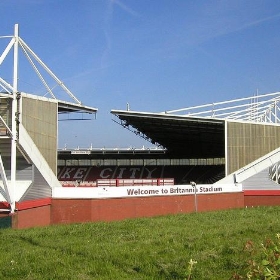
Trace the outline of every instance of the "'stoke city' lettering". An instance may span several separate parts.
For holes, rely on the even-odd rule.
[[[75,180],[84,178],[85,175],[88,169],[89,168],[83,167],[85,168],[66,168],[62,176],[61,175],[61,179],[69,179],[73,178],[71,179]],[[76,171],[75,173],[73,172]]]
[[[109,167],[107,168],[105,168],[100,171],[100,178],[105,179],[114,178],[121,179],[126,178],[133,179],[140,178],[143,176],[140,176],[141,172],[141,168],[137,167],[130,167],[132,168],[123,167],[116,169],[115,170]],[[147,168],[144,168],[144,169],[148,174],[144,177],[148,179],[153,178],[152,176],[153,174],[157,169],[158,168],[155,168],[151,170]],[[126,177],[125,175],[126,172]],[[127,175],[128,172],[128,177]]]
[[[81,167],[65,167],[61,169],[58,169],[58,174],[59,180],[86,180],[93,181],[99,179],[147,179],[160,178],[163,174],[163,170],[158,167],[151,168],[147,167],[131,166],[120,166],[114,167],[110,166],[106,167],[88,167],[85,166]]]

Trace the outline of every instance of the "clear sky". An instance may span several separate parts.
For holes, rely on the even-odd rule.
[[[279,91],[280,85],[280,1],[274,0],[93,0],[0,0],[1,21],[0,28],[0,36],[13,34],[15,23],[19,24],[20,36],[31,48],[84,104],[98,108],[97,119],[92,121],[59,122],[59,147],[77,148],[102,147],[111,148],[153,146],[112,121],[111,109],[125,110],[128,102],[132,111],[158,112],[238,98]],[[25,68],[19,76],[20,91],[40,94],[44,92]],[[0,68],[0,77],[9,80],[9,65],[3,69],[4,63]],[[0,56],[8,42],[0,39]],[[20,61],[21,66],[26,65]]]

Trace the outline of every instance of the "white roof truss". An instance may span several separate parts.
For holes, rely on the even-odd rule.
[[[74,104],[79,107],[80,110],[83,111],[83,106],[87,113],[95,114],[97,111],[97,109],[82,105],[82,102],[75,97],[75,96],[65,85],[50,69],[39,57],[24,41],[23,39],[18,36],[18,26],[16,23],[14,35],[10,36],[0,36],[0,39],[12,38],[0,56],[0,67],[10,52],[14,49],[14,79],[12,85],[7,82],[3,77],[0,77],[0,92],[3,91],[8,94],[12,94],[18,91],[24,92],[24,90],[18,89],[17,81],[18,77],[18,58],[19,56],[18,49],[21,49],[36,74],[46,90],[46,94],[49,94],[50,97],[56,100],[58,100],[54,92],[54,88],[60,87],[66,94],[73,103]],[[47,81],[46,73],[48,74],[48,78],[55,82],[55,86],[50,86]],[[61,99],[58,101],[61,103]],[[70,104],[69,100],[67,104]]]
[[[277,92],[260,95],[255,95],[251,97],[236,99],[228,101],[219,102],[197,106],[183,108],[181,109],[167,111],[163,112],[166,114],[176,114],[184,116],[189,116],[207,118],[211,118],[233,120],[243,121],[271,123],[280,123],[280,92]]]

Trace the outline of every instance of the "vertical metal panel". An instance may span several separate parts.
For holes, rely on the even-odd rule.
[[[267,124],[246,123],[234,122],[228,122],[227,129],[227,160],[228,170],[229,174],[239,169],[253,161],[261,157],[279,147],[280,131],[280,126],[271,125]]]
[[[56,174],[57,160],[57,103],[53,102],[35,99],[31,98],[23,97],[22,100],[22,123],[35,144],[48,163],[55,175]]]

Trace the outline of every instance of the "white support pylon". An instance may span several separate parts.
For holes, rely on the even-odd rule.
[[[13,82],[13,90],[12,111],[12,128],[11,149],[11,191],[10,195],[11,203],[11,212],[12,214],[15,210],[15,197],[16,177],[16,160],[17,138],[17,115],[16,117],[17,109],[17,99],[18,77],[18,44],[19,38],[18,34],[19,30],[18,31],[18,26],[16,23],[14,33],[14,61]]]

